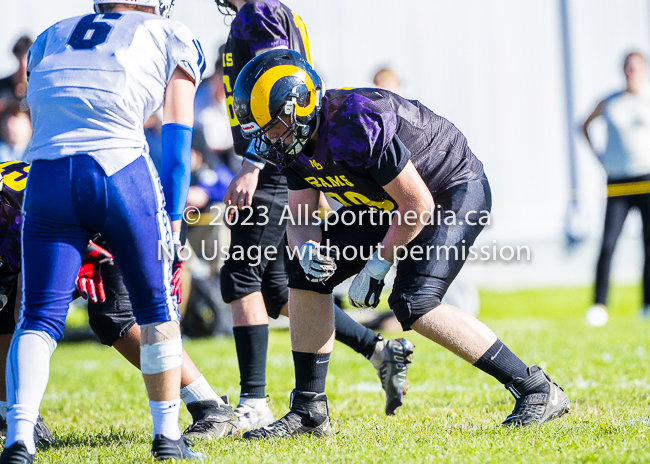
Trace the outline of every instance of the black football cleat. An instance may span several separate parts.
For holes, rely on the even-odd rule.
[[[38,416],[37,422],[34,429],[34,439],[37,447],[47,447],[52,445],[55,443],[55,439],[51,432],[45,424],[42,417]]]
[[[34,460],[34,455],[29,453],[23,441],[19,440],[9,447],[4,449],[0,457],[0,464],[32,464]]]
[[[193,439],[208,439],[225,437],[230,436],[239,436],[242,432],[237,418],[231,406],[227,404],[219,406],[217,402],[212,400],[191,402],[187,406],[187,410],[192,414],[193,423],[183,432],[183,436]]]
[[[403,405],[403,398],[408,388],[409,384],[407,378],[408,368],[413,358],[414,344],[404,338],[384,341],[383,336],[378,343],[385,343],[384,347],[382,351],[383,357],[382,363],[376,367],[377,373],[386,395],[386,401],[385,414],[394,416],[396,409]]]
[[[195,445],[192,441],[184,437],[177,440],[171,440],[160,434],[155,436],[152,445],[152,457],[156,460],[183,459],[203,460],[207,457],[203,453],[196,451],[190,447]]]
[[[504,386],[509,390],[516,399],[516,403],[512,412],[501,425],[507,426],[525,426],[533,424],[541,424],[559,417],[570,412],[570,400],[561,387],[551,381],[550,377],[538,366],[533,365],[528,368],[529,377],[525,379],[518,378]]]
[[[37,447],[46,447],[55,444],[55,439],[50,431],[46,425],[45,425],[42,417],[38,416],[37,422],[34,429],[34,440]],[[7,432],[7,424],[5,419],[0,417],[0,438],[6,438]]]
[[[329,415],[329,411],[327,397],[325,393],[306,392],[293,389],[291,396],[290,410],[285,416],[267,426],[245,432],[243,436],[244,439],[254,439],[287,438],[305,434],[309,434],[317,436],[323,436],[330,435],[332,431]]]

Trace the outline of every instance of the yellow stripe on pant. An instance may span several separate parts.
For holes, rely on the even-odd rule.
[[[611,184],[607,186],[607,196],[610,197],[627,196],[631,195],[646,194],[650,193],[650,181],[639,181],[641,182],[636,182],[616,184]]]

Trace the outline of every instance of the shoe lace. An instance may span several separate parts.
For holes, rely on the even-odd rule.
[[[250,417],[251,413],[256,411],[255,410],[255,409],[250,406],[246,404],[242,403],[237,406],[234,411],[236,416],[238,417],[242,416],[246,417]]]
[[[188,438],[184,436],[182,436],[182,438],[185,443],[188,447],[193,447],[195,446],[195,442]]]
[[[273,423],[261,429],[259,429],[262,434],[268,436],[289,437],[301,426],[302,420],[300,415],[292,411],[289,412],[289,413]]]
[[[385,389],[386,388],[386,384],[388,380],[388,368],[387,363],[385,360],[381,365],[377,367],[377,373],[383,388]]]
[[[544,415],[545,405],[541,404],[523,404],[518,406],[516,405],[512,412],[506,420],[514,420],[523,417],[532,417],[536,420],[538,420]]]
[[[197,421],[194,423],[189,425],[182,434],[195,433],[199,433],[208,432],[210,429],[210,421],[202,420]],[[191,446],[194,446],[193,442]]]

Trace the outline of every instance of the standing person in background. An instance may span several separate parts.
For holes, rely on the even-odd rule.
[[[18,68],[13,74],[0,79],[0,111],[11,104],[15,104],[22,105],[26,109],[24,102],[27,88],[27,76],[26,72],[28,51],[33,42],[29,36],[23,36],[18,39],[13,48],[12,52],[20,64]]]
[[[626,218],[631,208],[636,207],[640,210],[643,226],[644,257],[642,317],[648,318],[650,309],[650,90],[648,86],[648,63],[640,52],[632,52],[625,57],[623,68],[626,79],[626,86],[625,90],[614,93],[599,103],[583,125],[583,133],[590,147],[602,164],[607,174],[607,203],[604,223],[603,240],[596,270],[595,293],[594,305],[586,312],[586,322],[593,326],[604,326],[608,320],[607,303],[612,257]],[[597,118],[603,116],[607,126],[607,142],[604,152],[600,153],[594,148],[589,135],[589,126]]]
[[[402,90],[402,84],[400,79],[396,72],[391,68],[381,68],[375,75],[373,78],[373,83],[376,87],[381,89],[388,90],[401,96]]]
[[[277,0],[215,0],[223,14],[235,14],[223,56],[226,97],[236,152],[246,158],[224,196],[224,203],[241,208],[252,205],[252,216],[246,213],[238,215],[252,226],[236,223],[231,226],[231,247],[259,246],[260,254],[266,256],[269,249],[278,251],[274,259],[264,260],[256,267],[250,261],[227,259],[221,271],[221,286],[223,298],[232,308],[235,341],[241,377],[241,393],[239,405],[235,410],[244,429],[261,427],[275,421],[266,399],[266,363],[269,333],[268,317],[278,318],[280,314],[288,317],[288,279],[284,264],[286,229],[282,217],[288,202],[287,181],[274,165],[268,164],[254,153],[248,139],[244,139],[234,111],[232,94],[235,82],[242,68],[256,56],[273,49],[293,49],[311,62],[310,46],[305,25],[299,16]],[[406,339],[387,340],[353,320],[341,308],[335,307],[336,338],[367,358],[376,369],[386,395],[386,413],[390,415],[401,405],[407,385],[407,372],[414,346]],[[294,352],[294,358],[304,357],[306,353]]]
[[[42,33],[30,49],[27,71],[29,76],[27,97],[34,127],[33,143],[27,160],[32,162],[23,204],[22,267],[24,286],[23,304],[7,360],[8,432],[0,463],[33,462],[35,451],[33,432],[49,377],[50,359],[62,334],[88,239],[101,232],[122,275],[140,331],[140,365],[148,395],[153,425],[152,457],[159,459],[206,457],[190,448],[179,430],[182,351],[178,305],[181,290],[177,285],[182,267],[179,256],[181,220],[189,186],[194,96],[206,64],[200,45],[186,26],[169,18],[174,0],[94,0],[95,14],[62,20]],[[147,152],[143,123],[162,106],[164,110],[162,167],[160,179]]]
[[[12,104],[0,113],[0,163],[4,162],[21,160],[30,143],[32,135],[32,128],[29,113],[16,104]]]

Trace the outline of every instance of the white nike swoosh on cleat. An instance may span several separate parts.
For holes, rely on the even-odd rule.
[[[558,402],[558,395],[557,388],[555,388],[554,391],[554,398],[551,398],[551,403],[553,406],[557,406]]]

